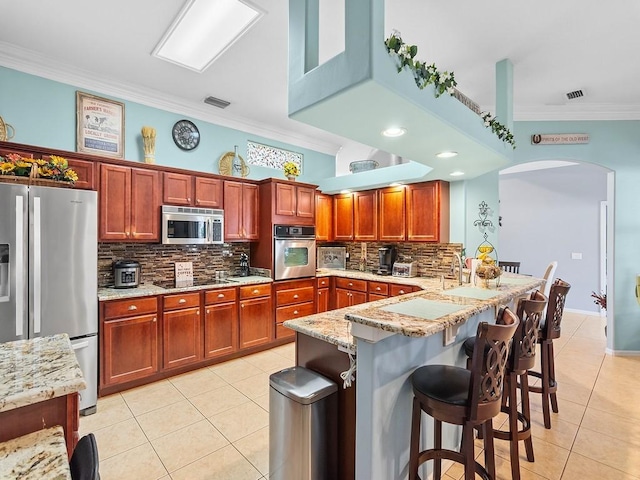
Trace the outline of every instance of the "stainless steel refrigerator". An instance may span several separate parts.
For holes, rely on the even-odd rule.
[[[68,333],[88,387],[80,393],[80,408],[83,414],[94,413],[97,397],[98,359],[97,248],[97,192],[63,188],[35,187],[0,183],[0,342],[4,342],[63,333]]]

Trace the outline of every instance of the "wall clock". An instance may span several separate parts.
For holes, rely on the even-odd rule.
[[[177,122],[172,129],[172,136],[175,143],[180,149],[188,151],[196,148],[200,141],[200,136],[199,131],[195,124],[188,120],[184,119]]]

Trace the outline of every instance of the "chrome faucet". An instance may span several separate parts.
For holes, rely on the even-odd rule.
[[[455,252],[454,252],[452,260],[451,268],[450,273],[455,273],[456,264],[457,262],[458,270],[458,281],[459,285],[463,285],[463,264],[462,259],[459,253]]]

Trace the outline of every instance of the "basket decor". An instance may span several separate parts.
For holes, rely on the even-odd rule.
[[[43,178],[39,176],[37,165],[33,163],[29,176],[5,175],[0,175],[0,183],[8,183],[35,186],[47,186],[51,187],[74,188],[74,183],[70,182]]]

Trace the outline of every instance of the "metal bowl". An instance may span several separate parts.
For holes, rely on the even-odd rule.
[[[349,169],[351,173],[357,173],[370,170],[376,169],[379,165],[378,161],[372,160],[361,160],[359,161],[354,161],[349,164]]]

